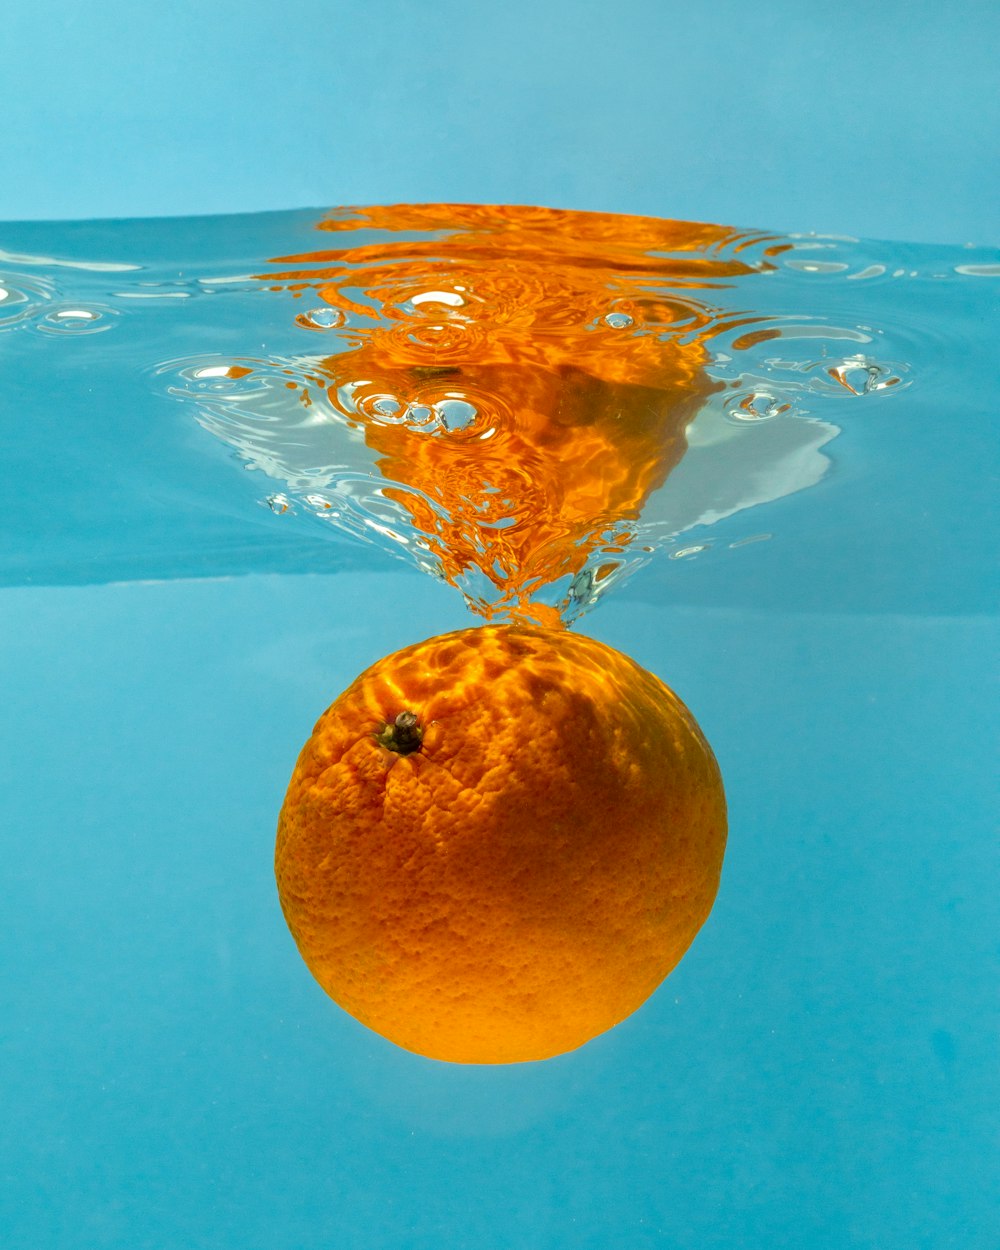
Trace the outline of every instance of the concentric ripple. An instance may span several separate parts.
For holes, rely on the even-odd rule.
[[[80,336],[105,332],[113,327],[115,320],[120,314],[113,308],[104,305],[75,303],[64,303],[47,309],[38,322],[38,329],[44,333],[51,334]]]
[[[50,281],[31,275],[0,272],[0,331],[13,328],[44,313],[56,295],[55,285]]]

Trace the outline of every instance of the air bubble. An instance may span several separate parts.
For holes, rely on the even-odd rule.
[[[629,314],[622,312],[612,312],[605,315],[602,319],[605,324],[613,329],[625,329],[634,325],[634,318]]]
[[[901,385],[902,379],[884,367],[861,358],[854,358],[827,368],[827,374],[852,394],[859,396]]]
[[[733,420],[743,423],[764,421],[790,411],[791,405],[778,399],[773,395],[765,392],[752,392],[743,396],[731,399],[726,406],[727,415]]]
[[[478,415],[478,411],[474,405],[463,399],[455,397],[449,397],[440,401],[436,406],[440,418],[445,430],[449,432],[460,431],[466,429],[474,423]]]
[[[263,502],[271,511],[277,515],[282,515],[292,512],[291,502],[286,494],[282,493],[276,493],[268,496]]]
[[[295,321],[300,327],[312,330],[323,331],[341,328],[345,325],[347,319],[344,311],[331,307],[319,307],[297,315]]]
[[[368,389],[371,384],[365,381],[353,381],[344,383],[336,389],[336,405],[340,411],[349,417],[359,416],[367,420],[380,424],[399,424],[406,421],[406,403],[397,396],[387,392]]]

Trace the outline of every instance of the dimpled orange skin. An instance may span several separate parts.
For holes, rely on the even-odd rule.
[[[406,1049],[440,1060],[464,1063],[506,1063],[543,1059],[574,1049],[634,1013],[679,961],[712,908],[720,877],[727,827],[722,781],[714,756],[689,711],[661,681],[624,655],[587,637],[537,627],[514,625],[470,628],[407,647],[366,670],[321,717],[297,762],[279,820],[275,871],[282,908],[304,960],[324,990],[360,1021]],[[424,735],[417,750],[403,755],[380,744],[377,736],[404,710],[415,713]]]

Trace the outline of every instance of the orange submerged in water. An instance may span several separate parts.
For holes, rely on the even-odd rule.
[[[661,681],[622,654],[589,638],[530,626],[483,626],[434,638],[389,655],[362,674],[321,717],[297,762],[279,820],[275,873],[284,914],[305,962],[326,992],[359,1020],[407,1049],[438,1059],[472,1063],[502,1063],[542,1059],[574,1049],[635,1011],[679,961],[712,908],[727,838],[725,802],[718,764],[689,711]]]

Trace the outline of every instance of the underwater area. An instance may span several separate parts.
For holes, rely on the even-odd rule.
[[[1000,262],[997,249],[884,242],[558,210],[421,205],[201,218],[10,224],[0,230],[0,364],[4,417],[5,540],[0,551],[0,814],[6,886],[4,1173],[17,1197],[4,1207],[5,1244],[36,1247],[559,1247],[990,1247],[996,1207],[996,787],[995,338]],[[636,1015],[576,1051],[538,1064],[442,1064],[401,1050],[339,1010],[307,974],[280,913],[273,875],[274,824],[297,753],[319,714],[361,670],[396,647],[488,619],[562,625],[615,646],[671,684],[698,717],[725,778],[731,833],[714,911],[681,963]]]

